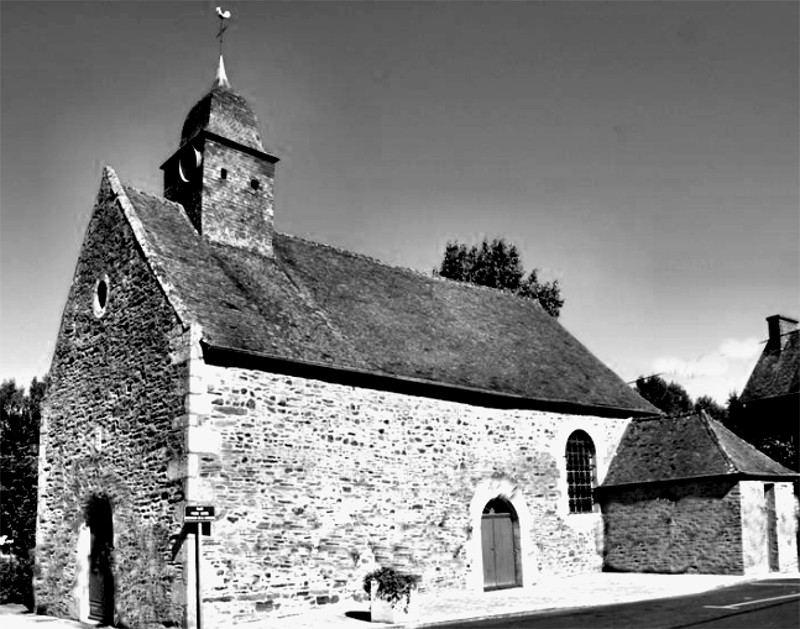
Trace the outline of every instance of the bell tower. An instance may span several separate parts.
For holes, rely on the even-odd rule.
[[[179,149],[161,165],[164,175],[164,197],[182,205],[195,228],[209,242],[242,248],[268,257],[272,257],[275,165],[279,159],[264,151],[256,117],[246,100],[233,90],[227,78],[223,58],[221,54],[216,77],[211,90],[195,104],[187,116],[183,126]]]

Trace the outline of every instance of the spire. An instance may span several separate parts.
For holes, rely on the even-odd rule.
[[[219,87],[231,89],[231,86],[227,77],[224,64],[224,60],[222,54],[220,54],[219,62],[214,84],[215,88]]]

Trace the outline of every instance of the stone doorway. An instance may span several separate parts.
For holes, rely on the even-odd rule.
[[[111,504],[107,497],[93,496],[88,502],[86,510],[86,522],[90,535],[88,594],[89,609],[88,619],[107,625],[112,625],[114,618],[114,582],[112,568],[113,536],[113,521]]]

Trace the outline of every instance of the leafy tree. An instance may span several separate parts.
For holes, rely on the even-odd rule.
[[[667,415],[672,416],[691,411],[693,407],[691,397],[681,385],[675,382],[667,382],[658,375],[647,377],[639,377],[636,381],[636,389],[639,394]]]
[[[722,423],[727,425],[728,421],[728,406],[722,406],[709,396],[705,395],[697,399],[694,405],[694,409],[697,411],[703,410],[712,418]]]
[[[746,405],[741,403],[736,395],[732,393],[728,401],[728,420],[725,425],[741,438],[750,443],[768,456],[791,470],[800,471],[800,426],[790,419],[796,412],[796,400],[775,399],[757,400],[755,405],[751,402]]]
[[[41,403],[46,389],[46,380],[40,381],[34,378],[27,393],[12,380],[4,381],[0,386],[0,536],[12,553],[3,563],[0,584],[0,602],[20,602],[32,607],[32,559],[29,552],[35,547],[35,531],[37,500],[38,451]]]
[[[537,300],[549,315],[557,318],[565,302],[561,295],[558,280],[551,282],[541,282],[538,277],[538,269],[533,269],[526,277],[519,251],[515,245],[501,238],[490,241],[484,239],[481,244],[468,247],[464,243],[448,242],[439,268],[434,270],[435,275],[458,281],[510,291],[526,298]]]

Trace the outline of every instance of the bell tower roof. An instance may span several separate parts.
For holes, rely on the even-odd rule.
[[[211,90],[193,106],[186,118],[181,132],[181,146],[190,140],[203,129],[258,151],[264,151],[256,117],[246,100],[232,89],[226,73],[222,55],[220,55],[216,76]]]

